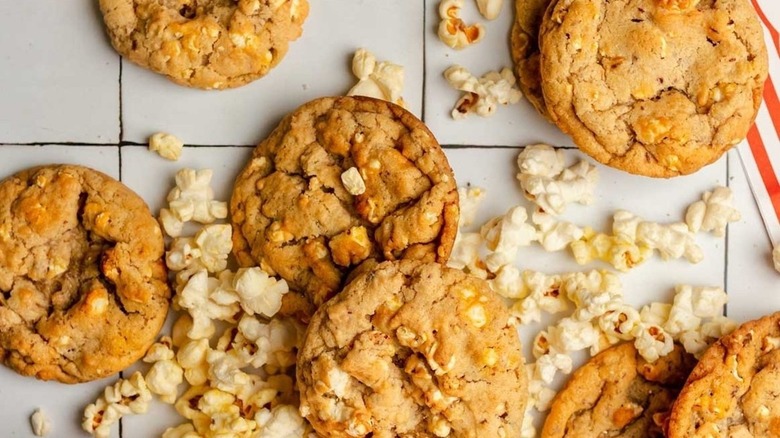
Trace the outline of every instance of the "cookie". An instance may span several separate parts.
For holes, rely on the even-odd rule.
[[[653,363],[646,362],[631,343],[625,343],[608,349],[598,354],[575,372],[553,401],[541,434],[541,438],[567,437],[663,437],[661,425],[695,363],[694,357],[688,354],[677,344],[671,353]]]
[[[166,76],[177,84],[204,89],[221,89],[241,86],[265,75],[280,62],[287,52],[289,43],[302,35],[302,25],[308,14],[308,0],[100,0],[99,4],[111,43],[120,55],[141,66]]]
[[[775,437],[780,436],[780,312],[764,318],[746,323],[711,346],[701,357],[699,363],[692,372],[672,409],[667,432],[668,437]]]
[[[541,84],[542,79],[540,71],[540,53],[538,41],[539,28],[546,9],[552,0],[515,0],[515,20],[511,31],[510,42],[510,52],[514,66],[514,71],[518,81],[518,85],[526,98],[540,114],[549,119]]]
[[[326,437],[427,437],[442,436],[465,437],[519,437],[528,392],[520,341],[504,304],[485,281],[439,264],[405,260],[378,264],[373,270],[359,275],[338,295],[317,310],[309,326],[297,362],[297,378],[301,401],[301,411],[320,435]]]
[[[767,54],[761,26],[749,0],[631,0],[627,1],[587,0],[555,0],[546,13],[540,32],[542,86],[550,117],[565,132],[571,135],[579,148],[600,162],[631,173],[655,177],[671,177],[691,173],[715,161],[725,152],[745,138],[761,103],[763,86],[767,75]]]
[[[143,200],[121,183],[99,172],[81,166],[54,165],[26,170],[0,182],[0,361],[21,374],[68,383],[84,382],[115,374],[142,357],[157,335],[166,317],[170,292],[163,260],[164,246],[161,230]]]
[[[241,266],[259,266],[285,279],[294,293],[286,295],[282,314],[308,314],[340,290],[349,272],[366,261],[413,259],[447,262],[457,230],[458,212],[457,186],[446,157],[434,137],[421,121],[402,108],[391,103],[366,97],[319,98],[304,105],[286,117],[267,139],[256,148],[250,161],[237,178],[230,205],[235,256]]]

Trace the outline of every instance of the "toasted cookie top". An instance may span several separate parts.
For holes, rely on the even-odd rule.
[[[780,312],[763,318],[746,323],[714,344],[702,355],[698,364],[692,372],[673,407],[667,431],[667,437],[743,437],[769,437],[780,436]]]
[[[217,89],[237,87],[263,76],[281,61],[288,49],[289,42],[298,38],[302,31],[302,25],[308,14],[308,0],[100,0],[100,5],[107,31],[114,47],[124,57],[144,67],[165,75],[174,82],[187,86],[208,89]]]
[[[540,114],[549,119],[542,89],[540,66],[540,51],[538,42],[539,30],[543,16],[551,0],[515,0],[515,20],[511,31],[510,44],[510,52],[514,65],[514,72],[517,77],[519,86],[524,95]]]
[[[509,315],[504,304],[484,281],[439,264],[405,260],[380,264],[373,270],[359,275],[340,293],[317,311],[307,331],[297,368],[302,412],[320,435],[329,437],[366,436],[430,437],[437,436],[470,437],[519,437],[527,395],[526,377],[519,337],[515,327],[509,324]]]
[[[557,0],[547,11],[541,30],[541,68],[545,101],[552,117],[582,150],[600,162],[632,173],[656,177],[668,177],[691,173],[716,160],[727,150],[745,138],[760,105],[763,85],[767,75],[767,54],[761,27],[749,0]]]
[[[448,259],[457,229],[458,213],[457,187],[447,159],[433,136],[421,121],[399,106],[380,100],[358,97],[321,98],[304,105],[286,117],[267,139],[256,148],[251,159],[236,181],[230,207],[234,233],[234,251],[240,264],[247,266],[257,265],[285,279],[293,290],[301,293],[314,307],[319,306],[338,291],[351,270],[369,260],[393,260],[407,258],[444,262]]]
[[[99,172],[79,166],[55,165],[26,170],[0,182],[0,358],[5,364],[22,374],[69,383],[88,381],[114,374],[139,359],[153,342],[167,315],[169,292],[162,256],[164,251],[162,232],[143,200],[121,183]]]
[[[655,423],[667,414],[685,380],[695,363],[694,357],[688,354],[677,344],[671,353],[653,363],[646,362],[630,342],[607,349],[594,357],[573,374],[562,391],[558,393],[552,404],[541,434],[542,438],[565,437],[597,437],[601,436],[620,437],[663,437],[661,425]]]

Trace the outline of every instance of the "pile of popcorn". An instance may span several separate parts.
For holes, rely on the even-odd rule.
[[[302,340],[303,328],[296,321],[272,318],[280,308],[283,295],[289,291],[286,282],[272,277],[258,267],[228,270],[228,257],[232,248],[232,226],[213,222],[226,217],[227,204],[215,200],[210,186],[212,174],[210,170],[183,169],[176,174],[176,186],[168,195],[169,206],[160,213],[165,233],[174,238],[166,254],[166,264],[175,277],[174,307],[184,312],[174,324],[172,337],[163,337],[149,349],[143,360],[150,365],[145,374],[138,372],[106,389],[103,395],[85,409],[82,427],[96,437],[109,437],[111,426],[125,415],[146,413],[153,396],[165,403],[172,404],[186,422],[165,431],[163,438],[231,437],[304,437],[310,430],[298,411],[293,379],[289,374]],[[182,237],[184,224],[190,220],[204,225],[193,237]]]

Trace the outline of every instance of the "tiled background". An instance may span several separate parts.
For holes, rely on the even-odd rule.
[[[453,121],[448,115],[459,94],[447,86],[441,72],[458,62],[477,74],[509,65],[507,38],[511,17],[509,1],[497,21],[486,23],[488,35],[482,43],[458,53],[442,45],[435,36],[437,2],[413,0],[313,0],[302,38],[293,44],[285,60],[268,77],[236,90],[213,92],[185,89],[119,58],[111,48],[103,32],[96,0],[27,0],[22,2],[0,1],[0,177],[37,163],[66,162],[88,165],[119,178],[159,209],[179,167],[209,167],[215,170],[214,188],[221,199],[228,199],[232,181],[254,145],[289,111],[316,96],[344,94],[354,82],[349,67],[353,51],[361,46],[406,68],[405,99],[411,111],[423,118],[446,149],[459,183],[486,187],[489,196],[480,213],[482,220],[503,212],[512,205],[524,202],[514,179],[514,161],[521,145],[542,142],[568,147],[572,142],[540,118],[527,102],[500,108],[494,118]],[[681,220],[685,206],[716,185],[729,184],[744,218],[731,226],[725,240],[701,234],[697,238],[707,258],[699,265],[653,260],[623,276],[628,301],[639,306],[651,300],[668,300],[676,283],[687,283],[726,286],[730,296],[728,315],[742,321],[780,309],[780,277],[771,267],[769,255],[771,249],[737,155],[733,153],[693,176],[663,181],[631,176],[602,167],[595,205],[569,207],[565,219],[604,230],[615,208],[629,209],[648,219],[665,222]],[[31,436],[28,417],[36,407],[42,407],[52,420],[55,437],[81,436],[79,425],[82,409],[113,379],[73,386],[34,381],[0,367],[0,436]],[[126,437],[150,437],[179,422],[170,408],[157,404],[149,415],[124,419],[120,433]],[[180,162],[167,162],[144,148],[147,137],[158,130],[174,133],[188,145]],[[532,248],[520,254],[521,267],[557,272],[579,269],[565,253],[549,254]],[[466,19],[478,19],[475,6],[467,1]],[[524,328],[526,340],[539,327]],[[572,160],[581,157],[573,150],[568,152]]]

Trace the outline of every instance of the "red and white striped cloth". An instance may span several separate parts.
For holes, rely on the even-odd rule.
[[[748,133],[747,139],[738,146],[740,156],[769,235],[775,245],[780,242],[780,100],[777,95],[780,90],[780,19],[780,2],[776,0],[750,0],[756,9],[763,25],[769,58],[769,76],[764,89],[764,102],[758,113],[755,124]]]

